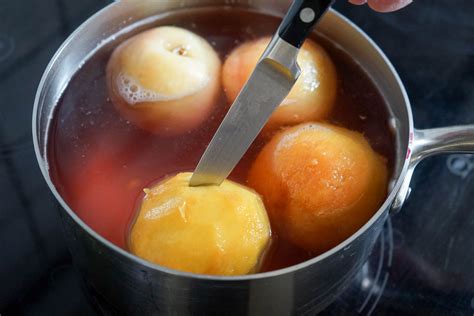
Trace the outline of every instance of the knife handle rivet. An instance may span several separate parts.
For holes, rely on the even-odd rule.
[[[315,13],[314,10],[308,7],[306,7],[300,11],[300,19],[305,23],[309,23],[313,21],[315,17]]]

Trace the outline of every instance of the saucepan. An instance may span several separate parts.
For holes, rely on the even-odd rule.
[[[385,55],[367,35],[345,17],[333,10],[327,13],[317,27],[317,31],[335,42],[359,62],[377,85],[388,105],[391,118],[389,124],[396,138],[396,160],[388,197],[380,208],[366,224],[350,237],[336,247],[308,261],[280,270],[243,276],[225,277],[199,275],[175,271],[149,263],[116,246],[96,233],[82,221],[61,197],[51,179],[48,168],[46,147],[49,124],[54,108],[64,89],[78,67],[93,52],[119,31],[142,19],[172,10],[212,5],[249,7],[269,14],[283,16],[288,5],[287,0],[182,0],[168,1],[142,0],[138,1],[119,1],[111,4],[93,16],[78,28],[63,44],[49,63],[38,88],[33,113],[33,136],[36,155],[44,177],[54,195],[62,206],[61,215],[70,249],[75,263],[93,289],[117,310],[126,314],[247,314],[281,314],[304,313],[313,314],[322,310],[347,288],[351,280],[366,260],[388,216],[401,208],[409,192],[412,173],[419,161],[430,155],[446,152],[474,152],[474,125],[419,130],[414,128],[409,98],[397,73]]]

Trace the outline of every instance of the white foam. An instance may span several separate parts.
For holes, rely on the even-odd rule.
[[[316,90],[320,85],[320,81],[318,79],[318,71],[315,64],[312,62],[308,62],[303,65],[302,75],[300,79],[302,82],[303,90],[307,92],[312,92]]]
[[[320,86],[320,82],[318,79],[318,70],[313,62],[309,61],[307,62],[301,63],[300,68],[301,66],[301,73],[300,77],[297,82],[301,87],[304,92],[309,93],[313,92]],[[292,105],[297,102],[296,98],[287,97],[281,102],[280,107]]]
[[[120,74],[117,78],[116,84],[120,95],[128,104],[133,105],[144,102],[154,102],[175,100],[180,99],[187,96],[192,95],[204,88],[208,84],[210,79],[208,76],[204,77],[200,80],[200,84],[197,85],[187,92],[170,95],[163,94],[144,88],[134,77],[128,76],[124,74]]]
[[[306,131],[313,130],[329,130],[328,128],[322,125],[318,124],[309,123],[304,125],[300,127],[296,130],[291,133],[284,136],[280,141],[277,146],[275,151],[277,154],[282,150],[288,148],[293,144],[293,140],[297,137],[302,133]]]

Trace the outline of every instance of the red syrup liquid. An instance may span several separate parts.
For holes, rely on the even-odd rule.
[[[183,171],[192,171],[195,167],[230,105],[222,91],[210,116],[201,126],[183,135],[174,137],[154,135],[137,127],[119,115],[109,98],[105,80],[106,65],[113,49],[124,40],[138,31],[138,29],[101,48],[80,68],[69,83],[56,107],[50,127],[48,145],[48,158],[51,174],[55,185],[66,202],[87,225],[114,244],[125,249],[130,224],[135,215],[144,188],[167,176]],[[394,137],[388,126],[389,114],[383,98],[370,78],[350,56],[323,37],[316,35],[312,38],[324,47],[332,58],[338,73],[338,90],[336,102],[328,121],[363,133],[375,150],[387,159],[389,170],[393,169],[394,149]],[[280,22],[279,18],[254,11],[239,9],[206,8],[172,12],[147,25],[138,27],[140,30],[161,25],[174,25],[193,31],[208,40],[223,60],[236,47],[246,41],[273,34]],[[318,254],[303,251],[275,237],[262,268],[263,271],[275,270],[305,261]],[[248,170],[255,157],[268,139],[259,136],[229,178],[245,185]]]

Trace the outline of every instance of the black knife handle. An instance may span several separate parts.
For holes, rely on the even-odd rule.
[[[335,0],[294,0],[283,20],[279,28],[279,36],[287,42],[296,47],[300,48],[308,35],[312,30],[315,24],[328,8],[332,5]]]

